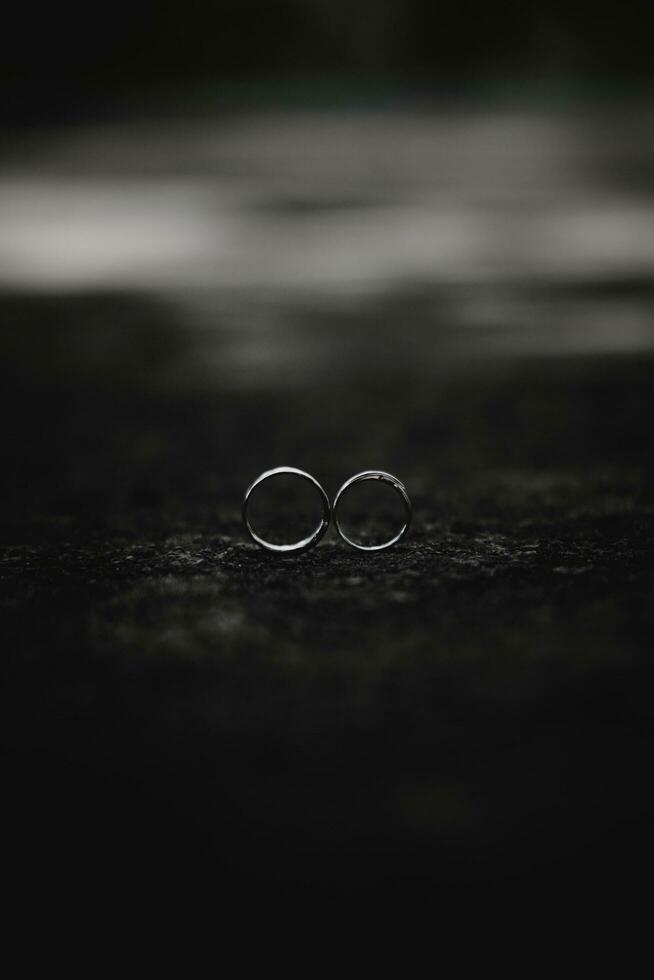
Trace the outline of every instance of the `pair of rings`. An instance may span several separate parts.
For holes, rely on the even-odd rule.
[[[332,517],[340,537],[351,547],[368,552],[384,550],[396,544],[404,538],[410,526],[412,513],[412,506],[404,484],[392,474],[378,470],[369,470],[354,475],[343,484],[336,495],[332,506],[324,488],[311,474],[293,467],[279,467],[264,472],[250,485],[245,494],[242,511],[245,528],[253,541],[264,549],[279,553],[302,552],[317,545],[326,532]],[[316,529],[308,536],[299,541],[288,544],[275,544],[266,540],[256,533],[251,525],[248,514],[249,502],[254,489],[277,475],[296,475],[306,481],[318,491],[322,509],[322,516]],[[348,490],[356,484],[372,480],[380,481],[391,486],[399,496],[404,506],[405,516],[403,525],[398,533],[389,540],[380,544],[368,545],[356,542],[345,534],[339,522],[339,506]]]

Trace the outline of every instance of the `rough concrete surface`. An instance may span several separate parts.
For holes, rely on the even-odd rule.
[[[319,382],[244,387],[207,379],[193,346],[207,342],[181,330],[170,310],[128,295],[60,298],[5,297],[2,302],[2,523],[3,739],[9,750],[8,797],[15,847],[31,865],[58,870],[78,859],[90,875],[184,872],[195,867],[231,886],[358,890],[426,880],[452,884],[609,874],[644,860],[652,811],[647,784],[651,763],[652,547],[652,359],[643,355],[459,357],[440,370],[330,372]],[[255,548],[244,536],[239,513],[243,489],[260,470],[283,463],[309,469],[333,492],[350,473],[371,466],[399,473],[415,500],[414,525],[406,543],[370,557],[346,548],[332,531],[312,553],[280,560]],[[220,363],[220,331],[211,354]]]

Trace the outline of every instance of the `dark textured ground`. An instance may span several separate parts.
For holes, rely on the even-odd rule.
[[[320,384],[240,387],[209,382],[188,354],[194,343],[170,310],[134,297],[57,299],[6,296],[2,302],[2,523],[3,739],[10,753],[6,788],[13,850],[21,866],[51,873],[82,867],[92,880],[193,871],[231,886],[308,885],[348,890],[427,881],[461,886],[502,881],[598,880],[643,869],[653,811],[650,801],[653,505],[652,454],[653,361],[649,356],[463,357],[440,370],[332,372]],[[238,520],[242,490],[260,470],[283,463],[310,469],[333,491],[354,470],[379,465],[403,477],[415,501],[415,523],[406,544],[372,558],[347,550],[331,531],[317,551],[279,561],[247,543]]]

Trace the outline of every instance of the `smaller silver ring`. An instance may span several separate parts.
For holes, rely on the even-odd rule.
[[[359,473],[353,476],[344,483],[339,490],[334,500],[332,511],[335,526],[342,540],[352,547],[364,551],[380,551],[392,547],[403,539],[410,527],[412,516],[412,505],[404,484],[396,477],[386,472],[377,470],[372,470]],[[404,524],[398,533],[388,541],[378,545],[371,545],[367,546],[356,542],[351,539],[343,532],[338,519],[338,507],[345,491],[357,483],[369,480],[377,480],[389,484],[398,493],[405,507],[406,519]]]
[[[282,466],[271,470],[263,472],[248,488],[244,497],[242,511],[243,520],[246,530],[253,541],[261,547],[272,552],[281,553],[301,552],[315,546],[324,535],[329,525],[331,517],[331,508],[329,498],[320,483],[308,473],[297,468]],[[268,479],[281,474],[289,474],[301,477],[318,490],[322,506],[322,515],[318,527],[307,537],[297,542],[290,544],[277,545],[262,538],[253,530],[248,517],[248,506],[251,495],[255,488]]]

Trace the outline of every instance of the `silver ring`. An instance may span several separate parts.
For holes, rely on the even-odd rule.
[[[371,470],[359,473],[353,476],[342,485],[335,498],[332,510],[335,526],[341,538],[352,547],[364,551],[380,551],[391,547],[403,539],[410,527],[412,515],[412,505],[404,485],[398,478],[386,472],[377,470]],[[355,542],[344,533],[339,523],[338,516],[338,506],[345,492],[356,483],[363,482],[369,480],[377,480],[388,484],[393,487],[400,497],[405,507],[406,519],[404,524],[398,533],[388,541],[381,544],[368,546]]]
[[[331,515],[331,508],[328,496],[318,481],[308,473],[296,468],[282,466],[262,473],[249,487],[245,494],[242,511],[243,521],[247,531],[254,542],[263,548],[278,553],[300,552],[308,549],[318,544],[329,526]],[[305,480],[318,490],[322,506],[322,516],[318,527],[307,537],[295,543],[289,544],[277,545],[267,541],[259,536],[253,529],[248,518],[248,506],[251,495],[255,488],[268,479],[281,474],[297,475]]]

